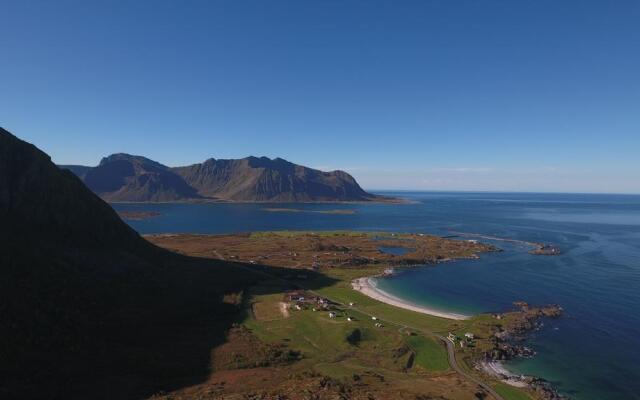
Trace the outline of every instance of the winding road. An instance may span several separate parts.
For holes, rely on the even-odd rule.
[[[461,375],[465,378],[475,383],[481,387],[493,397],[497,400],[504,400],[502,396],[500,395],[491,387],[475,377],[472,376],[461,369],[458,364],[456,359],[454,345],[451,341],[441,336],[434,334],[434,336],[444,342],[447,348],[449,364],[457,373]]]

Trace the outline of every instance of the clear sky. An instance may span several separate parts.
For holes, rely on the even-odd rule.
[[[236,158],[250,155],[278,157],[321,169],[345,169],[369,189],[482,190],[614,192],[640,192],[640,1],[477,0],[469,1],[334,1],[330,0],[254,1],[56,1],[0,0],[0,125],[49,153],[55,162],[94,165],[104,156],[117,151],[143,155],[171,166],[200,162],[208,158]]]

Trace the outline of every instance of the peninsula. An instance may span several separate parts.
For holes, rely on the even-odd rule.
[[[520,343],[529,330],[537,328],[539,319],[557,317],[562,310],[557,306],[534,307],[524,303],[516,303],[517,309],[498,314],[462,315],[416,305],[379,290],[370,277],[390,274],[393,268],[438,263],[476,257],[482,252],[499,251],[495,247],[473,240],[455,240],[424,234],[414,234],[341,231],[331,232],[280,231],[217,235],[172,234],[145,235],[146,239],[159,246],[181,254],[237,262],[252,268],[263,266],[291,268],[286,272],[272,275],[268,291],[281,290],[281,295],[263,294],[268,288],[254,288],[249,295],[250,314],[245,323],[256,334],[269,340],[285,340],[289,345],[310,349],[304,354],[342,376],[353,374],[356,383],[365,378],[359,372],[361,367],[373,368],[379,376],[390,374],[390,369],[400,368],[404,375],[394,377],[422,391],[426,385],[434,389],[432,378],[437,376],[445,382],[454,374],[459,376],[458,384],[465,388],[468,383],[479,386],[475,396],[500,400],[531,399],[562,399],[547,382],[535,377],[515,377],[502,367],[503,360],[531,355],[531,351]],[[345,361],[334,351],[342,345],[332,339],[335,329],[342,329],[346,341],[362,346]],[[389,350],[384,343],[399,332],[399,340],[405,344],[392,350],[393,368],[381,354]],[[449,385],[446,399],[467,399],[465,395],[456,392]],[[368,380],[368,388],[376,387],[377,394],[388,393]],[[371,345],[378,356],[363,355]],[[375,367],[366,360],[376,359],[382,365]],[[202,386],[201,393],[212,387],[210,383]],[[392,382],[384,380],[385,385],[396,386]],[[386,337],[382,343],[379,335]]]

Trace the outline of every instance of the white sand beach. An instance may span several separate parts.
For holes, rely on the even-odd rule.
[[[521,377],[512,373],[505,368],[502,362],[498,361],[484,361],[479,363],[482,370],[486,373],[499,379],[505,383],[515,387],[527,387],[528,385]]]
[[[377,287],[370,277],[364,277],[352,281],[352,288],[370,297],[387,304],[421,313],[448,319],[463,320],[470,318],[470,316],[460,314],[441,311],[422,306],[415,305],[381,290]]]

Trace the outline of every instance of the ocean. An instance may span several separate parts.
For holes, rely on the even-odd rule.
[[[480,239],[504,249],[499,253],[483,254],[479,260],[467,260],[403,270],[392,278],[377,280],[381,289],[417,304],[464,314],[508,310],[514,301],[522,300],[534,304],[559,303],[566,313],[561,319],[546,321],[542,329],[533,333],[528,344],[538,352],[535,358],[512,361],[506,367],[513,372],[539,376],[551,381],[560,392],[579,400],[640,399],[640,195],[508,193],[384,192],[383,194],[411,199],[409,204],[113,204],[117,210],[136,211],[159,211],[161,216],[139,221],[128,221],[139,233],[225,233],[270,230],[354,230],[428,233],[445,236],[464,233],[557,245],[563,254],[556,256],[530,255],[528,246],[522,243]],[[265,211],[270,207],[287,207],[310,211],[349,209],[355,214],[289,213]]]

